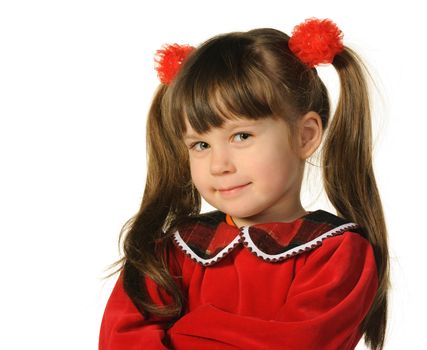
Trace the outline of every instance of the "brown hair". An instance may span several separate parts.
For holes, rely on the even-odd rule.
[[[179,318],[184,312],[186,300],[180,284],[168,270],[168,254],[172,230],[182,220],[200,212],[200,195],[192,185],[187,152],[182,141],[186,117],[193,129],[200,133],[222,124],[224,119],[242,116],[253,119],[273,117],[283,118],[292,130],[300,117],[310,111],[316,111],[321,117],[323,129],[328,129],[322,155],[324,187],[328,197],[339,215],[357,223],[362,227],[373,246],[378,270],[379,286],[374,302],[362,325],[365,342],[373,349],[383,349],[387,316],[387,294],[389,287],[389,261],[386,226],[372,165],[371,120],[365,69],[357,55],[347,47],[334,58],[333,65],[338,73],[341,84],[339,102],[333,118],[329,120],[330,109],[328,94],[315,69],[310,69],[298,60],[288,48],[289,36],[279,31],[267,28],[221,35],[208,40],[191,54],[170,86],[161,85],[156,92],[148,117],[147,128],[148,175],[141,207],[138,213],[125,224],[120,237],[124,250],[124,258],[118,262],[123,270],[125,289],[139,310],[147,317],[151,314]],[[147,293],[144,276],[149,277],[172,297],[173,303],[164,307],[154,306]]]

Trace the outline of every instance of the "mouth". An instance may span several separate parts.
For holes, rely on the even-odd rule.
[[[252,183],[250,182],[245,184],[234,186],[233,186],[225,188],[220,188],[219,187],[218,192],[224,195],[233,194],[238,192],[246,187]]]

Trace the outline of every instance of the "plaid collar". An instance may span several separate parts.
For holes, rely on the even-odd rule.
[[[288,223],[277,222],[258,224],[250,226],[236,227],[229,216],[221,212],[217,211],[207,213],[192,217],[175,232],[173,236],[175,244],[194,260],[205,266],[213,265],[225,257],[236,247],[241,244],[252,252],[255,256],[268,262],[278,262],[313,249],[321,245],[322,241],[326,238],[341,234],[346,231],[351,231],[363,234],[361,230],[355,231],[358,225],[328,212],[323,210],[315,210],[294,221]]]

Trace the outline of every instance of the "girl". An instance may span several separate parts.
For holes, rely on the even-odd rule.
[[[120,262],[120,276],[106,306],[100,333],[100,349],[353,349],[363,335],[370,349],[381,349],[384,343],[389,279],[386,226],[372,167],[370,108],[363,67],[357,55],[342,44],[342,33],[331,21],[310,19],[295,28],[291,37],[275,29],[259,29],[216,36],[197,47],[171,45],[158,52],[158,72],[162,82],[153,100],[147,124],[148,173],[145,191],[140,210],[124,227],[124,257]],[[300,191],[305,162],[318,148],[328,127],[322,155],[323,182],[326,192],[338,215],[322,210],[307,212],[300,203]],[[340,96],[333,120],[328,119],[330,110],[327,90],[317,74],[315,65],[332,63],[340,77]],[[218,210],[200,215],[201,196]]]

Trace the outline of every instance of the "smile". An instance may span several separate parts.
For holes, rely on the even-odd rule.
[[[227,188],[222,189],[218,189],[218,191],[221,195],[230,196],[228,195],[233,195],[238,193],[252,183],[246,183],[246,184],[235,186]]]

